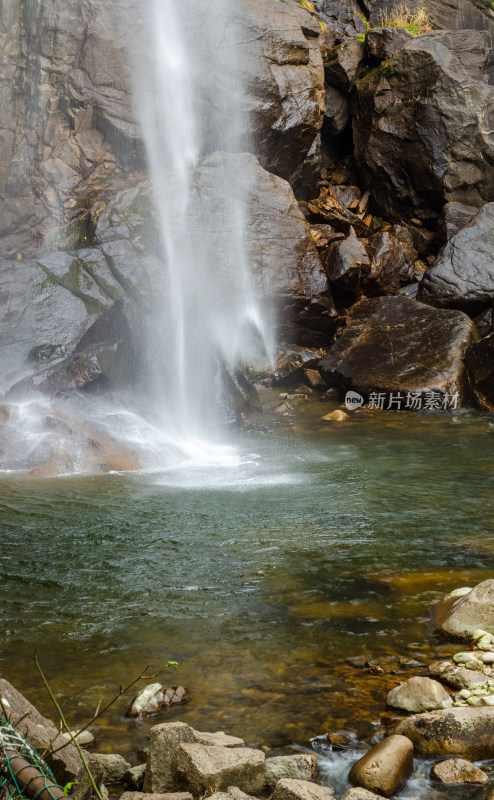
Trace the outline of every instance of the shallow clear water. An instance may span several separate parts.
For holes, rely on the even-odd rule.
[[[310,746],[309,738],[332,729],[352,729],[367,743],[378,734],[387,690],[411,673],[391,657],[406,656],[426,662],[436,655],[455,652],[456,646],[433,639],[426,629],[429,606],[444,592],[494,575],[494,550],[491,531],[494,507],[493,425],[490,417],[468,413],[430,414],[353,413],[350,422],[340,425],[318,422],[329,406],[314,401],[282,425],[255,419],[250,431],[239,435],[229,467],[183,465],[170,471],[41,479],[9,474],[0,478],[0,621],[0,664],[3,674],[48,712],[50,708],[31,661],[35,649],[74,726],[84,720],[98,699],[97,684],[106,695],[150,664],[154,669],[170,658],[180,662],[180,668],[162,680],[187,685],[194,693],[190,703],[141,723],[124,719],[128,700],[119,701],[101,725],[99,747],[131,755],[145,743],[148,728],[157,721],[182,719],[203,730],[224,730],[270,747]],[[374,675],[344,663],[346,656],[383,657],[384,674]],[[279,398],[268,395],[264,402],[272,406]]]

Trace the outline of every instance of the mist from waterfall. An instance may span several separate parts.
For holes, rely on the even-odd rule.
[[[142,127],[157,216],[164,281],[156,301],[160,311],[155,319],[158,345],[153,361],[152,394],[160,426],[184,437],[215,439],[222,386],[221,374],[269,350],[271,335],[262,317],[251,274],[245,235],[249,223],[248,192],[243,171],[224,167],[221,155],[213,165],[215,195],[225,199],[220,208],[202,201],[200,170],[203,157],[216,151],[244,151],[248,144],[248,118],[241,72],[236,59],[239,33],[231,3],[226,0],[181,0],[150,0],[149,28],[145,33],[148,44],[144,62],[141,57],[136,69],[135,92],[136,104]],[[211,230],[222,225],[226,208],[228,237],[218,258],[218,243],[211,247]]]

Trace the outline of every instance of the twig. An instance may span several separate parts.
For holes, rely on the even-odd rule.
[[[71,740],[75,746],[78,752],[85,770],[89,778],[93,790],[98,800],[103,800],[102,795],[96,784],[96,783],[79,744],[73,735],[67,723],[62,710],[46,679],[37,659],[36,650],[34,653],[34,662],[43,682],[56,709],[60,719],[68,734]]]

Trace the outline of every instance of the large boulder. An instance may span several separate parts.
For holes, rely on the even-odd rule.
[[[42,716],[38,710],[19,692],[5,679],[0,679],[0,699],[2,712],[10,723],[24,736],[32,747],[40,753],[46,751],[45,760],[52,771],[57,781],[63,786],[70,781],[74,781],[83,767],[81,759],[75,746],[66,740],[52,721]]]
[[[370,70],[357,81],[352,105],[355,157],[371,192],[375,207],[383,217],[392,221],[413,217],[432,219],[438,216],[445,201],[458,201],[478,207],[494,198],[494,141],[492,136],[494,111],[494,91],[485,81],[476,79],[460,59],[458,40],[442,33],[430,33],[407,41],[376,69]],[[484,66],[487,62],[487,51],[484,56]]]
[[[455,234],[441,251],[434,264],[425,273],[419,290],[418,299],[440,307],[449,307],[475,311],[493,303],[494,297],[494,202],[486,204],[469,223]]]
[[[388,693],[386,703],[390,707],[413,713],[423,712],[437,709],[450,707],[452,704],[452,700],[440,683],[427,677],[416,676],[409,679],[393,689]]]
[[[415,747],[417,754],[426,757],[453,755],[459,755],[472,760],[490,759],[494,757],[494,707],[475,707],[473,708],[456,708],[433,711],[406,718],[395,726],[394,732],[409,738]]]
[[[389,405],[391,393],[401,399],[400,408],[451,408],[451,398],[455,398],[457,407],[470,403],[470,392],[467,373],[463,358],[467,347],[477,339],[475,327],[469,318],[461,312],[434,309],[405,297],[381,297],[359,302],[350,309],[345,330],[327,355],[319,363],[319,368],[328,385],[338,388],[341,393],[352,389],[369,399],[370,395],[383,395],[381,407],[398,408],[397,403]],[[429,405],[427,397],[435,397],[435,401]],[[408,394],[418,399],[414,405]]]
[[[432,612],[432,620],[435,630],[451,638],[468,640],[476,630],[481,629],[494,635],[494,578],[482,582],[472,589],[466,587],[460,590],[456,590],[447,595],[434,606]]]
[[[412,742],[404,736],[398,735],[392,735],[377,744],[353,765],[349,774],[349,780],[355,786],[359,786],[373,792],[388,797],[396,793],[399,789],[413,773],[414,761],[414,748]]]
[[[171,760],[171,770],[175,788],[191,792],[195,798],[225,790],[230,786],[236,786],[248,794],[254,795],[261,791],[265,781],[266,770],[264,753],[250,748],[230,748],[218,746],[210,746],[194,743],[182,743],[174,750]]]

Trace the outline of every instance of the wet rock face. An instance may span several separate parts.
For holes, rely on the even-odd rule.
[[[259,297],[270,309],[270,313],[278,317],[281,338],[305,346],[324,346],[330,341],[336,326],[336,314],[328,281],[315,248],[307,225],[289,183],[261,168],[255,157],[247,154],[213,154],[202,162],[195,175],[198,192],[191,205],[191,225],[200,226],[204,237],[204,245],[215,258],[218,270],[224,271],[226,287],[232,258],[236,257],[235,221],[232,217],[228,196],[224,194],[221,186],[237,185],[239,191],[245,192],[245,200],[250,216],[245,235],[246,256],[252,266],[254,286]],[[218,170],[222,171],[222,181],[217,180]]]
[[[463,35],[464,29],[484,32],[489,31],[491,37],[494,41],[494,25],[488,6],[479,0],[433,0],[427,0],[427,12],[430,16],[435,29],[444,30],[459,30]],[[394,11],[402,5],[400,0],[378,0],[370,5],[369,23],[373,26],[380,25],[382,12],[387,9],[392,17]],[[409,0],[406,8],[415,9],[424,5],[421,0]]]
[[[382,297],[359,302],[350,309],[345,330],[326,357],[319,362],[319,368],[328,385],[336,387],[341,392],[353,389],[368,398],[371,392],[400,393],[414,392],[422,395],[429,391],[437,392],[439,397],[458,395],[458,406],[470,403],[470,389],[463,357],[468,346],[478,339],[474,325],[468,317],[461,312],[436,310],[404,297]]]
[[[494,301],[494,202],[486,204],[467,225],[457,232],[444,247],[434,264],[424,275],[419,292],[418,299],[440,307],[460,308],[466,310],[479,310]]]
[[[432,612],[432,621],[435,629],[444,635],[458,639],[468,640],[473,633],[480,628],[488,633],[494,634],[494,580],[486,580],[471,589],[456,590],[445,597],[434,606]]]
[[[477,708],[456,708],[441,710],[415,715],[402,721],[394,728],[395,732],[409,738],[413,743],[418,754],[425,757],[463,754],[465,758],[472,760],[481,760],[494,758],[494,707],[479,707]]]
[[[369,186],[375,206],[384,217],[392,221],[414,217],[424,219],[437,217],[446,201],[457,201],[478,207],[494,198],[494,143],[491,135],[494,113],[494,92],[484,81],[474,79],[470,70],[460,59],[457,39],[432,32],[408,41],[374,71],[370,71],[358,80],[352,104],[355,156]]]
[[[320,131],[323,122],[324,102],[324,76],[321,52],[318,41],[321,29],[308,11],[293,0],[280,3],[273,0],[241,0],[234,11],[244,33],[238,48],[247,89],[254,145],[264,167],[290,181],[292,185],[303,192],[315,178],[319,167]]]
[[[377,744],[367,753],[353,765],[348,778],[352,784],[388,797],[394,794],[413,773],[413,758],[414,750],[412,742],[404,736],[398,735],[392,735]]]

